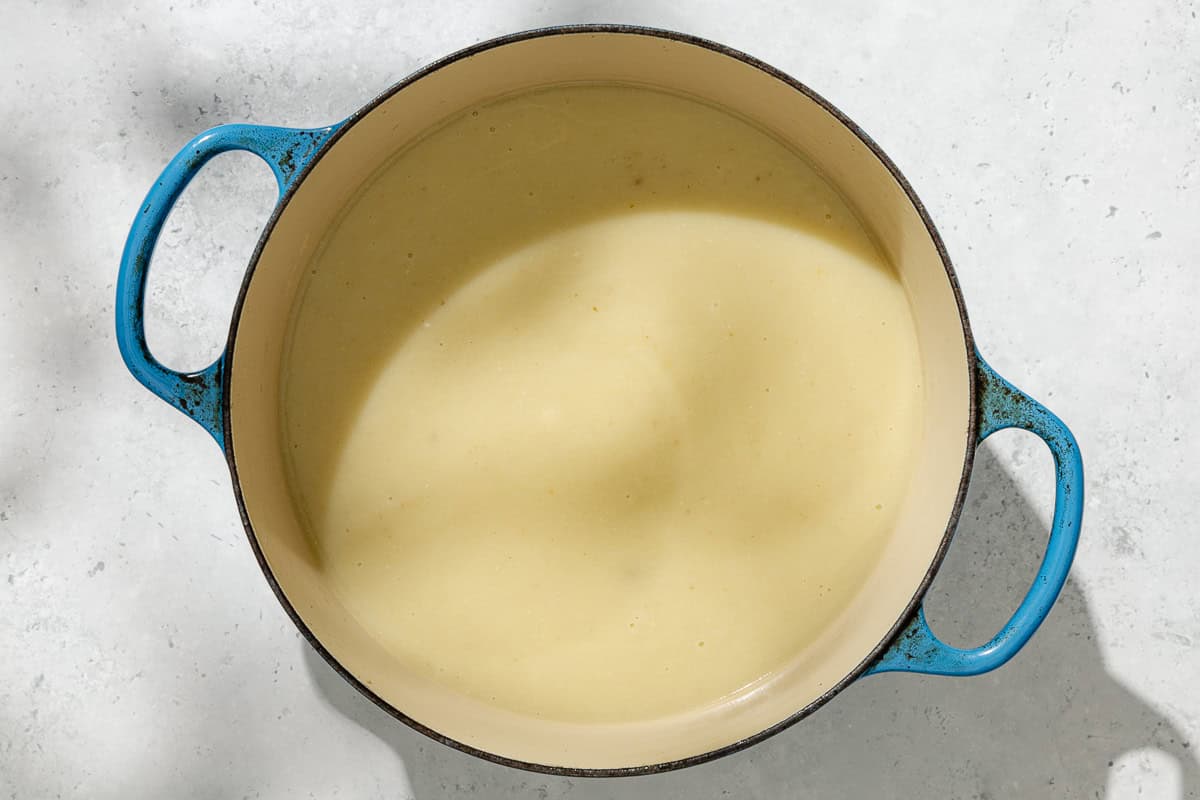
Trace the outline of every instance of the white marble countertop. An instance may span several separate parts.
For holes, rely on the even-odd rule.
[[[0,37],[0,541],[0,798],[121,798],[552,798],[1159,798],[1200,797],[1200,532],[1200,463],[1192,438],[1200,418],[1200,382],[1190,367],[1200,348],[1200,20],[1187,2],[986,4],[928,3],[757,4],[508,0],[501,2],[65,2],[8,0]],[[271,594],[243,537],[223,460],[205,432],[141,388],[123,368],[113,340],[113,292],[119,251],[140,199],[168,158],[195,132],[228,120],[311,126],[340,119],[411,70],[457,48],[515,29],[578,21],[623,21],[682,29],[741,48],[792,73],[840,106],[890,152],[930,208],[956,261],[981,349],[1001,372],[1055,409],[1077,432],[1089,471],[1086,518],[1078,563],[1061,601],[1033,642],[1010,665],[986,677],[955,680],[888,675],[861,681],[805,722],[746,752],[679,773],[619,781],[569,780],[513,771],[461,755],[400,726],[355,693],[308,649]],[[149,326],[151,344],[172,366],[202,367],[218,350],[243,267],[274,198],[269,172],[249,154],[214,161],[178,206],[153,264]],[[1028,584],[1046,529],[1052,480],[1044,449],[1012,433],[986,446],[957,541],[929,599],[934,626],[958,643],[991,635]]]

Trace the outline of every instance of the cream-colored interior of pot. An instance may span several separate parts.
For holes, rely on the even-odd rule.
[[[245,503],[258,542],[280,587],[307,626],[345,668],[391,706],[438,733],[496,755],[542,765],[594,769],[635,767],[685,758],[727,746],[781,722],[822,696],[859,665],[896,625],[927,572],[943,538],[960,484],[969,432],[970,357],[950,282],[932,239],[901,186],[867,146],[823,108],[787,84],[745,63],[696,45],[641,34],[577,32],[517,41],[453,62],[407,86],[357,122],[315,166],[291,200],[262,251],[241,312],[230,378],[232,443]],[[844,194],[873,231],[900,274],[911,299],[924,368],[925,412],[923,441],[909,493],[874,573],[838,621],[788,668],[757,689],[721,706],[653,721],[603,725],[554,722],[526,717],[461,696],[406,671],[344,611],[323,580],[288,493],[280,437],[280,362],[293,300],[305,267],[335,215],[375,169],[406,142],[461,109],[512,91],[568,81],[617,81],[651,85],[704,98],[750,118],[806,154]]]

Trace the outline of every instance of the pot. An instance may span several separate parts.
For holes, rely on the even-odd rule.
[[[391,88],[345,121],[312,130],[226,124],[198,135],[168,164],[135,217],[124,252],[117,287],[116,320],[119,351],[139,382],[204,427],[224,451],[248,540],[272,589],[297,627],[338,673],[388,713],[438,741],[501,764],[557,774],[601,776],[640,774],[689,766],[744,748],[802,719],[860,677],[894,671],[953,676],[975,675],[1000,667],[1026,644],[1053,605],[1066,579],[1079,535],[1083,501],[1083,469],[1075,439],[1058,417],[996,374],[975,349],[960,289],[944,246],[925,209],[899,170],[870,138],[832,105],[795,80],[742,53],[682,34],[623,26],[584,26],[536,30],[481,43],[435,63]],[[751,695],[735,697],[697,717],[685,715],[639,722],[579,724],[522,716],[430,686],[402,668],[354,620],[324,580],[290,498],[281,452],[280,367],[289,315],[304,268],[339,207],[397,148],[456,112],[505,93],[577,80],[641,84],[694,96],[747,117],[808,156],[867,222],[906,286],[922,358],[924,393],[923,428],[906,499],[872,573],[820,647]],[[208,159],[232,149],[253,152],[271,166],[281,195],[251,259],[235,306],[225,351],[210,367],[187,375],[165,368],[149,352],[142,327],[146,277],[156,240],[174,202]],[[1001,632],[979,648],[947,646],[931,631],[920,604],[945,555],[961,511],[977,444],[995,431],[1012,426],[1029,430],[1047,442],[1056,466],[1056,500],[1047,552],[1027,595]]]

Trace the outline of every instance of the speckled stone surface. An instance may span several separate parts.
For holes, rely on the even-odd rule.
[[[798,3],[526,2],[34,2],[7,0],[0,24],[0,694],[0,798],[662,798],[1200,798],[1200,532],[1200,464],[1192,433],[1200,420],[1200,379],[1192,369],[1200,346],[1200,25],[1193,6],[1178,0],[1128,3]],[[797,76],[845,110],[890,152],[930,208],[956,261],[981,348],[997,369],[1056,410],[1077,432],[1089,471],[1087,514],[1076,571],[1042,631],[1012,664],[984,678],[954,680],[888,675],[863,680],[807,721],[744,753],[679,773],[613,782],[548,778],[479,762],[408,731],[354,693],[301,641],[268,589],[243,538],[223,460],[206,433],[137,385],[120,364],[112,330],[114,279],[123,236],[143,194],[167,159],[195,132],[229,120],[312,126],[340,119],[410,70],[454,49],[515,29],[575,21],[624,21],[684,29],[748,51]],[[241,271],[275,196],[267,168],[242,153],[213,162],[174,213],[152,269],[149,332],[153,348],[173,366],[203,367],[220,346]],[[1044,539],[1051,495],[1049,461],[1042,446],[1011,433],[984,448],[959,536],[929,599],[933,626],[959,644],[991,635],[1025,588]]]

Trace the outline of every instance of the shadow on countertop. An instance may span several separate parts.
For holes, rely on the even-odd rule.
[[[862,679],[806,720],[755,747],[711,763],[663,775],[616,779],[569,779],[528,773],[484,762],[423,737],[390,717],[343,681],[306,643],[305,659],[316,686],[331,706],[390,745],[405,764],[416,800],[452,797],[519,798],[688,798],[870,797],[885,798],[948,797],[980,800],[1021,799],[1107,798],[1110,774],[1123,755],[1143,749],[1156,750],[1178,763],[1179,798],[1200,797],[1200,772],[1194,751],[1171,722],[1106,672],[1084,594],[1070,579],[1054,611],[1025,650],[1004,668],[978,678],[952,679],[890,674]],[[1048,532],[997,457],[984,446],[977,457],[973,484],[954,544],[930,592],[932,624],[951,642],[965,644],[966,637],[983,638],[1002,622],[1030,583]],[[981,619],[992,629],[977,628]]]

